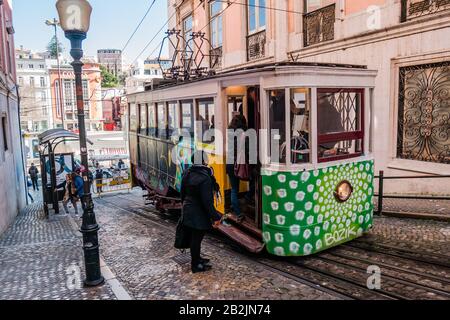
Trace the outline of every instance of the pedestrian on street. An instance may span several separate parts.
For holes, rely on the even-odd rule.
[[[192,273],[203,272],[210,270],[209,260],[201,257],[201,244],[207,231],[213,227],[218,227],[222,217],[216,210],[214,204],[214,195],[218,190],[218,185],[214,177],[213,172],[207,165],[208,162],[206,153],[199,151],[194,154],[192,158],[193,166],[184,173],[181,185],[181,198],[183,206],[182,221],[183,225],[191,236],[190,247]]]
[[[33,190],[36,191],[36,190],[39,191],[38,180],[39,171],[36,166],[35,166],[33,162],[30,167],[28,172],[30,177],[30,178],[32,182]]]
[[[78,211],[77,204],[78,198],[76,194],[77,191],[72,181],[73,173],[69,173],[66,177],[66,181],[65,192],[63,202],[63,206],[66,213],[67,214],[69,214],[68,206],[67,206],[69,202],[71,202],[74,208],[76,216],[77,214],[78,216]]]
[[[76,197],[76,203],[79,199],[81,202],[82,208],[84,211],[85,207],[85,203],[83,202],[84,194],[84,181],[81,175],[81,168],[76,168],[74,173],[72,173],[72,192]]]
[[[125,164],[121,158],[118,163],[118,167],[120,171],[121,170],[125,168]]]
[[[102,193],[102,189],[103,183],[104,172],[103,170],[97,162],[96,172],[95,170],[95,176],[97,191],[98,194]]]

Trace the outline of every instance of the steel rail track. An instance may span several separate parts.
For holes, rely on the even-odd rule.
[[[446,297],[448,300],[450,297],[450,293],[446,291],[420,284],[411,282],[391,275],[384,274],[382,278],[398,283],[418,289],[424,290],[424,291],[433,293],[436,295]],[[350,268],[361,271],[364,275],[367,271],[367,270],[363,268],[355,266],[345,262],[339,261],[321,256],[315,257],[315,259],[320,259],[336,265],[336,264],[346,268]],[[405,300],[414,299],[401,295],[391,293],[393,292],[388,292],[384,290],[376,290],[384,293],[388,293],[391,295],[396,295],[399,297],[406,297],[400,299],[407,299]]]
[[[246,258],[263,266],[267,269],[275,273],[295,281],[340,298],[346,300],[362,299],[358,297],[355,298],[355,294],[351,295],[348,294],[348,285],[355,286],[366,293],[374,294],[373,291],[357,283],[352,283],[346,280],[339,279],[332,275],[324,275],[316,270],[307,268],[304,268],[317,274],[322,277],[321,281],[315,280],[304,276],[300,276],[284,270],[271,264],[255,259],[250,258],[248,255],[245,255]],[[163,225],[161,222],[161,214],[141,209],[124,208],[110,201],[106,201],[104,197],[100,200],[109,204],[120,210],[134,214],[146,219],[147,219],[168,231],[174,232],[173,224],[167,225]],[[344,290],[340,290],[324,286],[323,283],[331,281],[344,283],[344,287],[347,286]],[[237,248],[235,243],[218,234],[212,234],[213,238],[220,241],[225,242],[233,248]],[[378,298],[387,299],[396,299],[396,297],[388,296],[383,294],[377,293]],[[167,217],[174,222],[177,221],[171,216],[167,215]],[[211,244],[222,249],[217,243],[213,242]],[[119,196],[115,196],[124,200],[130,200]],[[340,286],[335,283],[334,286]],[[155,218],[160,218],[157,220],[153,219]]]
[[[359,241],[357,240],[353,242],[341,245],[344,247],[348,247],[361,249],[369,251],[376,252],[391,256],[402,258],[419,262],[425,263],[429,265],[438,266],[450,269],[450,263],[445,261],[450,261],[450,257],[442,256],[449,260],[444,261],[440,260],[438,255],[431,255],[429,254],[425,255],[421,252],[414,251],[409,249],[390,246],[382,244],[376,244],[364,241]]]
[[[323,278],[323,281],[315,280],[311,280],[311,277],[303,276],[284,270],[269,263],[249,257],[246,253],[246,258],[263,266],[273,272],[295,281],[311,287],[326,293],[334,295],[346,300],[353,299],[361,299],[361,297],[354,297],[359,293],[364,292],[372,295],[376,294],[380,299],[394,299],[409,300],[413,298],[398,294],[381,290],[371,290],[356,280],[331,272],[316,269],[306,265],[302,262],[282,261],[296,267],[305,269]],[[102,198],[96,200],[109,204],[123,211],[137,215],[154,223],[168,231],[174,232],[173,225],[168,220],[176,223],[177,219],[172,215],[164,214],[163,218],[160,211],[157,213],[151,210],[145,210],[141,208],[125,208],[111,201]],[[448,292],[433,288],[417,284],[393,277],[384,275],[390,278],[394,281],[440,295],[450,296]],[[347,244],[346,246],[380,253],[415,261],[424,262],[432,265],[436,265],[431,262],[409,257],[406,257],[399,254],[391,254],[363,246],[354,246]],[[236,243],[232,243],[226,237],[216,234],[211,234],[213,238],[225,242],[233,248],[237,249]],[[332,263],[334,263],[362,271],[362,268],[354,266],[330,259],[328,259]],[[350,295],[347,290],[343,289],[347,286],[359,289],[359,292]],[[396,267],[392,269],[401,269],[410,273],[422,276],[425,275],[409,270]],[[363,262],[363,259],[350,256],[342,258]],[[329,282],[333,281],[332,287],[323,285],[323,283]],[[114,197],[129,201],[129,199],[117,195]],[[161,219],[171,225],[163,225]],[[219,247],[217,243],[211,242],[212,245]],[[402,251],[393,246],[392,250]],[[319,256],[313,258],[327,259]],[[442,278],[438,280],[442,283]],[[374,262],[379,265],[382,263]],[[244,251],[239,250],[241,254]],[[338,290],[334,287],[340,287]],[[436,277],[432,280],[437,280]]]
[[[372,258],[364,258],[356,257],[352,255],[334,251],[330,250],[326,254],[349,260],[353,260],[358,261],[362,263],[366,263],[369,265],[377,265],[382,267],[391,269],[399,272],[408,273],[414,275],[428,278],[430,280],[441,282],[448,284],[450,284],[450,279],[445,278],[432,274],[425,274],[418,271],[400,267],[383,262],[377,261]]]

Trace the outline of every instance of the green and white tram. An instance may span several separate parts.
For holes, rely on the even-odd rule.
[[[253,201],[245,201],[244,195],[249,189],[248,183],[241,182],[242,204],[247,219],[240,224],[230,215],[231,226],[221,226],[220,230],[251,252],[260,252],[265,248],[269,253],[280,256],[303,256],[310,255],[355,239],[371,228],[373,223],[374,165],[371,149],[373,90],[377,73],[360,66],[295,63],[286,63],[273,66],[262,66],[226,72],[193,81],[152,83],[144,92],[128,95],[130,152],[134,182],[149,192],[149,199],[160,209],[180,209],[179,192],[182,172],[188,167],[193,150],[203,149],[207,152],[223,195],[223,201],[217,204],[217,210],[226,216],[230,207],[230,185],[226,172],[228,136],[226,132],[232,117],[238,113],[246,117],[249,129],[257,131],[258,158],[256,185]],[[176,139],[171,135],[178,129],[185,129],[193,139]],[[203,134],[205,127],[224,133],[206,138]]]

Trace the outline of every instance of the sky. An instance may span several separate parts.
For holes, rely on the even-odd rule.
[[[89,0],[93,9],[90,29],[88,33],[88,38],[84,41],[83,46],[86,56],[95,56],[98,49],[122,49],[150,6],[152,0]],[[15,32],[15,42],[16,48],[22,47],[38,52],[45,51],[47,45],[54,34],[54,29],[45,24],[46,19],[58,18],[54,0],[13,0],[13,16]],[[155,4],[124,52],[125,62],[132,63],[148,43],[167,20],[167,0],[156,0]],[[164,37],[164,32],[161,32],[140,58],[145,59],[158,45]],[[63,45],[65,55],[69,56],[70,44],[60,28],[58,34],[59,40]],[[152,55],[157,56],[160,48]]]

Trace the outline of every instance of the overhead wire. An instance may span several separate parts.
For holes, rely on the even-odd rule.
[[[134,31],[129,38],[124,46],[122,50],[122,54],[128,46],[131,41],[139,29],[153,7],[156,1],[157,0],[153,0],[148,9],[141,20],[138,24]]]

